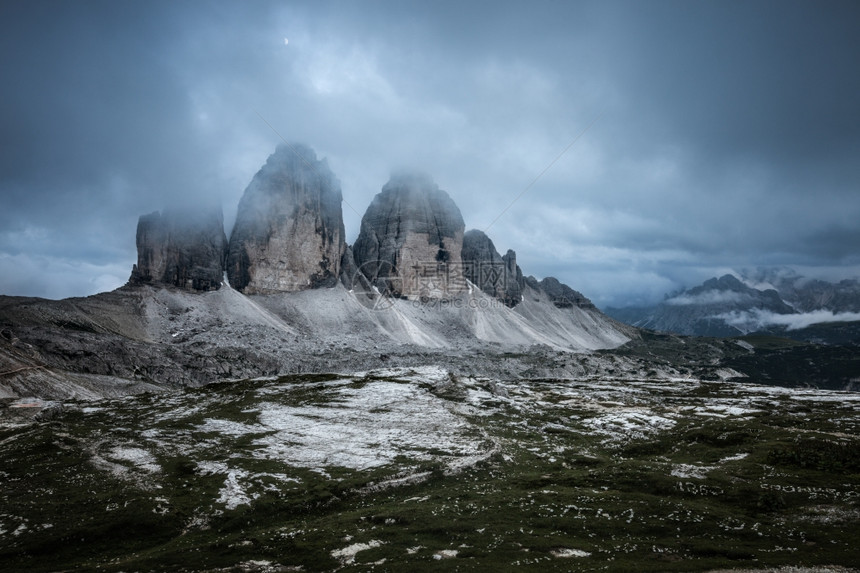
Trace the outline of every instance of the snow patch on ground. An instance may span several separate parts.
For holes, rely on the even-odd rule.
[[[743,417],[762,412],[761,410],[733,404],[718,404],[709,404],[698,414],[719,417]]]
[[[337,394],[337,401],[324,405],[289,406],[275,403],[262,403],[260,416],[261,428],[255,431],[271,431],[275,433],[257,439],[254,443],[264,448],[266,457],[279,459],[290,465],[313,468],[336,466],[358,469],[378,467],[392,462],[399,454],[421,460],[431,459],[431,452],[457,457],[475,456],[482,453],[475,431],[468,422],[450,411],[442,400],[417,385],[383,381],[375,381],[358,388],[341,388]]]
[[[225,482],[220,490],[216,503],[224,504],[227,510],[232,510],[241,505],[247,505],[259,495],[250,496],[245,490],[243,484],[240,483],[240,479],[244,481],[249,477],[249,474],[243,470],[229,468],[226,464],[219,462],[198,462],[198,467],[204,475],[221,473],[226,474]]]
[[[433,558],[436,560],[449,559],[454,558],[458,555],[459,551],[452,549],[441,550],[437,551],[433,554]]]
[[[559,558],[580,558],[587,557],[591,555],[591,553],[582,550],[566,548],[560,548],[562,549],[553,550],[551,553],[554,557]]]
[[[210,432],[232,436],[240,436],[248,434],[259,433],[265,432],[265,429],[258,425],[251,425],[238,422],[218,419],[207,418],[201,426],[197,426],[200,432]]]
[[[278,473],[262,473],[252,474],[244,470],[233,468],[222,462],[209,461],[197,462],[198,469],[205,475],[222,474],[226,475],[224,484],[220,490],[216,503],[224,504],[227,510],[234,510],[241,505],[248,505],[254,500],[261,496],[258,492],[248,493],[249,487],[260,486],[260,478],[268,477],[282,483],[293,482],[297,483],[301,480]],[[271,489],[264,486],[263,489]]]
[[[700,466],[684,464],[679,464],[674,466],[670,473],[671,476],[682,478],[704,479],[707,473],[716,468],[713,466]]]
[[[239,477],[247,474],[239,470],[229,470],[224,485],[219,492],[219,498],[215,501],[218,503],[223,503],[228,510],[232,510],[241,505],[249,505],[253,499],[257,499],[258,495],[249,496],[242,487],[238,481]]]
[[[384,543],[378,540],[372,540],[366,543],[356,543],[343,548],[331,551],[331,556],[345,564],[350,564],[354,563],[356,555],[360,552],[382,546]]]
[[[646,410],[640,409],[620,409],[597,417],[585,420],[583,424],[594,432],[603,434],[612,439],[642,439],[659,432],[671,429],[675,426],[676,421],[670,418],[650,413]]]
[[[109,459],[124,461],[133,463],[136,468],[150,474],[161,472],[161,467],[153,455],[149,452],[141,448],[116,446],[112,449],[108,455]]]

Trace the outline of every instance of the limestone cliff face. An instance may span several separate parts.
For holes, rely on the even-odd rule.
[[[509,277],[506,283],[505,301],[508,306],[512,307],[522,301],[523,293],[525,286],[523,274],[521,269],[517,263],[516,255],[515,251],[509,249],[502,258],[506,266],[506,276]]]
[[[464,236],[462,255],[465,277],[486,293],[497,298],[502,301],[509,307],[515,307],[521,300],[524,283],[522,273],[516,262],[516,253],[509,249],[504,257],[498,253],[492,241],[484,232],[477,230],[470,230]]]
[[[461,256],[465,224],[458,208],[445,191],[439,189],[429,176],[417,174],[399,174],[393,176],[373,200],[362,219],[360,234],[353,247],[356,264],[367,279],[382,292],[413,299],[441,298],[466,291]]]
[[[314,150],[302,145],[280,145],[247,187],[239,205],[236,223],[231,234],[227,259],[227,271],[231,286],[247,294],[286,292],[335,285],[339,277],[341,261],[346,247],[341,206],[342,196],[339,182],[324,160],[317,160]]]
[[[162,213],[157,211],[139,218],[136,240],[139,261],[133,268],[129,283],[135,284],[152,284],[169,285],[189,290],[201,291],[219,289],[222,281],[227,244],[221,207],[197,210],[166,210]]]

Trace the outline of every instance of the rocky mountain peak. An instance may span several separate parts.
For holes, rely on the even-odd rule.
[[[809,312],[817,310],[828,310],[834,312],[860,312],[860,282],[856,279],[842,279],[837,282],[830,282],[825,280],[803,276],[787,266],[774,268],[759,268],[743,271],[742,275],[748,284],[759,289],[774,289],[785,302],[800,312]]]
[[[136,240],[139,260],[133,268],[129,282],[133,284],[153,284],[168,285],[195,291],[219,289],[223,275],[227,241],[224,231],[222,209],[217,207],[170,209],[141,216],[138,222]]]
[[[470,230],[464,236],[462,254],[464,273],[465,277],[486,293],[497,298],[510,307],[516,306],[522,300],[522,290],[524,285],[522,273],[516,262],[516,253],[509,249],[504,257],[499,254],[492,241],[482,230]]]
[[[749,307],[758,307],[774,312],[784,314],[790,313],[794,310],[784,302],[777,291],[773,289],[760,290],[749,286],[730,273],[720,277],[708,279],[702,285],[689,289],[681,294],[666,300],[666,304],[674,306],[688,306],[692,304],[704,307],[714,307],[723,312],[730,310],[745,310]],[[726,305],[732,305],[731,309],[727,309]]]
[[[731,274],[726,274],[718,278],[715,277],[707,280],[703,283],[702,288],[707,289],[724,290],[728,290],[741,292],[747,289],[748,287],[736,277]]]
[[[345,246],[341,205],[342,195],[339,181],[330,170],[326,160],[318,160],[312,148],[302,145],[284,145],[279,146],[253,178],[240,201],[236,222],[230,238],[227,260],[227,272],[232,286],[248,294],[286,292],[333,285],[337,282]]]
[[[562,283],[553,277],[547,277],[538,283],[540,288],[548,295],[555,306],[559,308],[568,308],[572,307],[587,308],[594,308],[592,302],[581,293]]]
[[[765,314],[780,315],[792,314],[796,311],[784,301],[776,290],[769,288],[762,290],[751,287],[733,275],[727,274],[707,280],[700,285],[672,295],[656,306],[625,309],[606,309],[607,313],[617,319],[639,327],[688,335],[711,336],[734,336],[751,331],[743,323],[742,317]]]
[[[401,172],[393,175],[374,198],[362,219],[359,236],[353,247],[355,262],[363,274],[381,291],[409,298],[441,298],[465,291],[465,281],[462,275],[461,255],[465,225],[459,209],[447,193],[439,188],[429,176],[419,173]]]

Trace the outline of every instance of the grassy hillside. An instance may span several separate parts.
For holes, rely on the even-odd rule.
[[[220,384],[174,394],[149,395],[42,410],[43,420],[25,424],[30,407],[6,408],[0,438],[3,479],[0,483],[0,569],[8,571],[104,570],[247,571],[426,571],[447,570],[480,571],[704,571],[719,568],[860,563],[856,537],[860,513],[860,396],[817,390],[794,390],[726,382],[532,379],[504,381],[454,376],[438,368],[384,370],[353,376],[318,375]]]

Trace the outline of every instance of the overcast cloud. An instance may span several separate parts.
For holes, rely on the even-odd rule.
[[[860,321],[860,313],[854,312],[835,312],[827,310],[818,310],[809,312],[793,314],[779,314],[760,309],[753,309],[749,311],[734,311],[715,315],[711,318],[724,321],[728,324],[737,328],[746,333],[756,332],[765,328],[776,326],[784,326],[789,330],[794,330],[806,328],[816,324],[827,323]]]
[[[0,294],[58,297],[87,295],[124,284],[135,260],[136,217],[176,202],[220,201],[230,228],[241,192],[282,138],[311,145],[341,179],[348,242],[357,238],[361,214],[395,168],[412,167],[428,172],[459,204],[468,228],[486,229],[500,251],[513,248],[526,274],[557,277],[601,305],[645,304],[732,268],[785,264],[833,278],[860,276],[860,35],[858,2],[432,2],[22,2],[6,0],[0,8],[2,154],[0,164]],[[504,209],[580,134],[574,145],[508,210]]]

